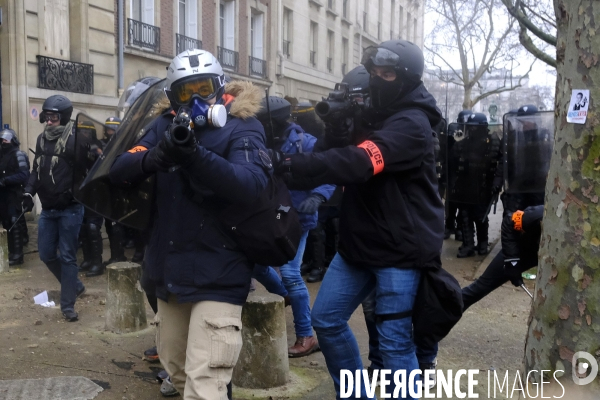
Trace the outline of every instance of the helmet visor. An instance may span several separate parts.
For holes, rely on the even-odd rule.
[[[370,46],[363,51],[363,56],[361,62],[368,70],[372,65],[379,66],[390,66],[395,67],[399,65],[400,58],[399,55],[387,49],[374,46]]]
[[[212,78],[210,77],[192,77],[191,79],[187,79],[180,82],[174,83],[171,87],[171,95],[173,100],[180,105],[187,105],[195,94],[203,100],[209,100],[215,96],[217,89]]]

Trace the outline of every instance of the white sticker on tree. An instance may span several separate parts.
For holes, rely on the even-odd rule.
[[[581,89],[573,89],[572,94],[567,114],[567,122],[570,123],[581,124],[585,124],[586,120],[589,103],[589,90]]]

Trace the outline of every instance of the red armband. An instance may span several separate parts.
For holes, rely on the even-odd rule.
[[[518,210],[513,213],[512,218],[511,218],[514,224],[514,229],[517,231],[522,231],[523,227],[522,226],[522,220],[524,212],[520,210]]]
[[[384,167],[384,160],[381,152],[378,146],[374,142],[367,140],[357,146],[358,147],[364,149],[367,153],[373,166],[374,171],[373,176],[383,171]]]

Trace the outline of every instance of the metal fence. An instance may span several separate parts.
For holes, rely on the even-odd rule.
[[[178,54],[186,50],[198,49],[202,49],[202,41],[184,35],[176,34],[176,50]]]
[[[152,50],[157,53],[160,52],[160,28],[152,25],[146,24],[136,20],[128,19],[129,29],[128,28],[129,40],[129,44]]]
[[[224,69],[225,68],[230,69],[237,72],[239,63],[239,56],[238,52],[231,50],[218,46],[218,59]]]
[[[57,90],[79,93],[90,94],[94,94],[94,65],[75,62],[37,55],[38,65],[38,88]]]
[[[267,74],[267,64],[265,60],[260,59],[250,56],[249,55],[250,75],[257,76],[264,78],[266,78]]]

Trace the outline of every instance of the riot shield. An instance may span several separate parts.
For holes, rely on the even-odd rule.
[[[504,186],[507,193],[544,193],[554,144],[554,114],[551,110],[528,115],[506,114],[504,129]]]
[[[445,119],[442,119],[436,126],[432,127],[436,135],[437,143],[435,147],[436,171],[438,180],[438,191],[441,198],[445,198],[446,184],[446,177],[447,169],[446,162],[447,154],[446,150],[448,137],[447,132],[447,123]]]
[[[109,178],[109,169],[119,155],[132,148],[146,133],[146,127],[163,112],[168,101],[164,92],[164,80],[161,80],[141,95],[129,109],[123,119],[119,130],[108,143],[83,181],[74,191],[78,201],[106,218],[136,229],[143,229],[147,227],[150,221],[154,196],[154,175],[133,187],[120,187],[112,185]]]
[[[448,201],[466,204],[488,204],[492,197],[492,185],[500,154],[500,144],[497,136],[489,134],[488,125],[449,124],[449,138],[452,131],[453,144],[447,146],[448,156]]]

